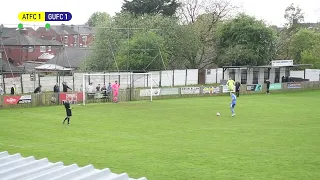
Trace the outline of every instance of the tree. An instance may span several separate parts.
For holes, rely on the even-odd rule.
[[[294,4],[290,4],[285,10],[285,12],[284,17],[287,21],[284,28],[280,30],[278,28],[277,30],[277,34],[276,51],[274,55],[274,59],[293,59],[290,55],[290,51],[289,47],[293,37],[299,30],[300,26],[301,25],[297,24],[304,21],[304,14],[302,10],[299,6],[295,6]]]
[[[118,65],[118,68],[122,70],[144,70],[148,64],[143,63],[153,60],[147,69],[162,69],[169,64],[168,60],[175,60],[175,55],[174,51],[177,47],[176,35],[181,32],[176,30],[179,25],[176,18],[159,15],[152,15],[135,16],[129,13],[118,13],[111,22],[112,28],[99,28],[97,32],[96,39],[97,39],[94,45],[94,51],[88,59],[87,67],[91,70],[113,70],[117,70],[115,65]],[[111,26],[109,24],[101,26]],[[166,63],[162,64],[162,59]],[[133,64],[137,61],[137,65]]]
[[[318,43],[311,48],[306,50],[301,53],[302,60],[301,63],[308,64],[313,64],[313,68],[318,69],[320,69],[320,53],[319,48],[320,50],[320,44],[318,40]]]
[[[203,11],[205,7],[204,2],[206,0],[180,0],[181,5],[178,10],[178,13],[180,17],[181,21],[187,24],[194,23],[199,15],[205,12],[203,12]]]
[[[176,12],[176,11],[180,4],[175,0],[128,0],[124,0],[124,3],[122,7],[122,11],[126,11],[136,15],[153,14],[151,15],[160,14],[167,16],[173,16]]]
[[[216,63],[220,66],[227,65],[235,65],[239,66],[244,65],[264,65],[270,62],[272,58],[274,51],[274,43],[275,39],[274,32],[271,28],[266,27],[264,23],[260,21],[258,21],[253,17],[248,16],[241,13],[239,16],[221,25],[218,30],[216,39],[217,59]]]
[[[96,27],[103,23],[108,22],[110,22],[111,18],[111,17],[108,13],[104,12],[96,12],[94,13],[93,13],[85,24],[89,26],[90,27]]]
[[[115,58],[114,54],[114,50],[112,46],[112,42],[114,35],[112,31],[109,31],[105,29],[98,29],[93,47],[93,49],[89,56],[87,58],[85,62],[81,65],[81,69],[87,71],[100,71],[113,70],[117,70],[116,58]]]
[[[294,34],[290,43],[289,50],[289,54],[291,58],[296,62],[294,63],[301,63],[302,57],[302,52],[303,52],[312,48],[317,42],[317,40],[320,40],[319,37],[319,33],[313,30],[304,29],[300,29],[295,35]]]
[[[215,49],[214,38],[218,24],[232,17],[233,13],[238,8],[231,4],[229,0],[180,0],[181,6],[179,9],[179,15],[183,23],[187,25],[184,27],[191,30],[186,31],[184,35],[189,36],[193,43],[189,43],[191,45],[184,49],[191,49],[196,52],[188,53],[184,52],[181,56],[186,58],[186,67],[191,68],[197,68],[201,70],[209,65],[214,64],[216,59],[216,54]],[[189,41],[184,39],[182,37],[182,41]],[[188,58],[184,56],[189,54]],[[184,44],[189,44],[188,42]],[[196,47],[191,47],[194,45]],[[193,54],[193,56],[189,55]]]
[[[167,66],[167,52],[165,44],[164,39],[155,32],[148,31],[146,32],[140,32],[135,34],[130,38],[129,47],[126,41],[122,42],[122,45],[117,52],[117,58],[118,64],[120,69],[139,70],[149,71],[150,70],[155,70],[164,69],[160,67]]]
[[[287,21],[286,26],[288,27],[292,27],[299,23],[304,21],[304,13],[303,13],[301,8],[299,6],[295,6],[293,3],[291,4],[285,9],[285,13],[284,17]]]

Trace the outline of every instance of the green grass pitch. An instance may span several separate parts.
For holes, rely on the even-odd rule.
[[[144,176],[151,180],[186,180],[197,179],[210,180],[214,179],[225,180],[269,180],[273,179],[286,180],[320,180],[320,112],[319,107],[320,91],[309,91],[311,92],[281,94],[241,96],[238,100],[236,109],[236,117],[232,117],[229,110],[230,96],[189,98],[165,100],[156,100],[152,103],[144,101],[114,104],[90,104],[86,106],[74,105],[73,115],[70,126],[62,125],[65,113],[63,106],[22,109],[0,109],[0,151],[7,151],[12,154],[20,153],[24,156],[46,157],[53,162],[62,161],[67,165],[74,163],[82,166],[92,164],[97,168],[109,168],[116,173],[127,172],[130,177],[138,178]],[[217,112],[221,112],[221,116],[216,116]]]

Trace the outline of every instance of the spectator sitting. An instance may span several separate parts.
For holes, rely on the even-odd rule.
[[[99,92],[100,92],[100,87],[101,89],[100,84],[98,84],[97,88],[96,86],[96,91]]]
[[[104,97],[106,97],[107,96],[107,92],[106,85],[104,85],[101,89],[102,92]]]
[[[41,93],[41,90],[42,86],[40,84],[39,87],[37,87],[34,91],[34,93]]]
[[[94,93],[94,90],[91,82],[88,86],[87,91],[89,93]]]

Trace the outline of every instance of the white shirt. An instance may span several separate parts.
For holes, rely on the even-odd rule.
[[[94,91],[94,90],[93,86],[89,85],[88,86],[88,91],[89,93],[93,93]]]

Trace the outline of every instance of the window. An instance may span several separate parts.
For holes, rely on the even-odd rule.
[[[233,69],[229,69],[229,78],[233,79],[234,81],[235,79],[235,70]]]
[[[46,52],[46,46],[40,46],[40,52]]]
[[[269,69],[268,68],[264,70],[264,82],[266,82],[266,80],[269,80],[269,74],[270,76],[269,71]]]
[[[78,40],[78,35],[74,35],[74,44],[77,44]]]
[[[87,42],[87,36],[82,36],[82,40],[83,42]]]
[[[259,68],[253,68],[253,82],[251,83],[255,84],[258,84],[259,78]]]
[[[51,46],[48,46],[48,51],[51,51]]]
[[[68,44],[68,36],[64,36],[64,43],[67,44]]]
[[[246,84],[247,82],[247,69],[241,69],[241,84]]]
[[[280,82],[280,68],[276,68],[275,71],[275,81],[273,82],[278,83]]]
[[[29,52],[34,52],[34,47],[33,46],[29,46],[28,51]]]

